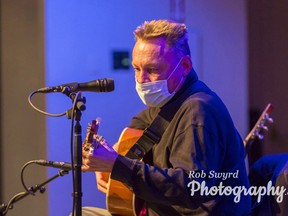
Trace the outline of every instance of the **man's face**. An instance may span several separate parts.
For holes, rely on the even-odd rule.
[[[165,40],[161,38],[162,39],[155,39],[147,41],[139,40],[135,43],[132,55],[132,65],[135,70],[135,77],[138,83],[142,83],[151,82],[159,80],[164,80],[168,78],[171,73],[177,65],[180,59],[176,55],[170,47],[165,44]],[[173,92],[181,80],[183,68],[181,62],[173,74],[171,76],[168,81],[168,89],[170,93]]]

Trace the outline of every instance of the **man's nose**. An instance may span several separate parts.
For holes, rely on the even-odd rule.
[[[136,75],[136,79],[138,83],[143,83],[150,82],[150,80],[148,74],[148,73],[143,70],[139,71]]]

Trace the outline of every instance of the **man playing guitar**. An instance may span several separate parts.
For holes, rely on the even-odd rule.
[[[92,152],[83,150],[83,171],[96,171],[98,188],[107,194],[107,180],[102,173],[110,173],[110,180],[115,180],[121,183],[135,195],[135,201],[142,201],[133,214],[154,216],[181,215],[249,215],[251,208],[250,196],[241,195],[240,200],[236,203],[233,195],[222,195],[211,189],[217,189],[219,185],[232,188],[238,186],[249,187],[244,161],[245,153],[242,139],[238,133],[224,104],[219,97],[202,82],[198,78],[192,66],[188,41],[188,34],[186,25],[167,20],[153,20],[138,27],[134,32],[136,41],[132,52],[132,65],[135,70],[136,89],[140,98],[148,107],[132,119],[128,128],[135,132],[146,145],[153,143],[150,147],[138,145],[122,154],[115,151],[105,145],[100,145]],[[201,194],[199,190],[188,188],[189,183],[207,187],[207,193]],[[126,215],[126,213],[118,213],[108,209],[111,214]],[[91,208],[92,215],[99,215]],[[226,180],[222,176],[230,176]],[[160,115],[162,121],[157,120]],[[144,138],[141,136],[144,130]],[[137,156],[132,158],[128,155]]]

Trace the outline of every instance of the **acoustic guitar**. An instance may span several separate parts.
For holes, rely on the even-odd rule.
[[[108,189],[106,195],[106,207],[109,212],[116,215],[123,216],[135,216],[139,214],[140,208],[140,203],[137,202],[133,193],[126,185],[121,182],[114,180],[110,178],[110,173],[103,173],[105,179],[108,183]],[[99,143],[108,149],[112,150],[111,148],[104,138],[97,133],[99,126],[99,120],[93,120],[90,126],[88,126],[86,138],[83,147],[85,151],[89,151],[92,155],[94,150],[96,150]],[[121,155],[125,155],[141,136],[144,132],[141,130],[130,128],[125,128],[119,138],[116,151]],[[91,136],[93,136],[93,140],[91,140]]]

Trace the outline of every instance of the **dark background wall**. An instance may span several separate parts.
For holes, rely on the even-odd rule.
[[[251,113],[251,118],[255,118],[257,111],[260,112],[263,110],[267,103],[271,103],[274,107],[272,115],[274,123],[269,125],[269,132],[266,133],[262,144],[257,146],[253,150],[263,154],[288,153],[288,126],[287,128],[288,117],[287,113],[288,109],[288,44],[288,1],[284,0],[272,1],[258,0],[256,1],[247,1],[248,11],[248,24],[249,72],[249,106]]]

